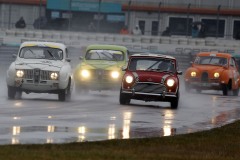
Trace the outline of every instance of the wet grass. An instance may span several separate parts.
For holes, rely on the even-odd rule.
[[[79,160],[77,159],[86,160],[157,160],[231,160],[240,160],[240,121],[237,122],[218,128],[202,132],[183,135],[179,135],[170,137],[150,138],[126,140],[112,140],[97,142],[88,142],[80,143],[60,144],[32,145],[4,145],[0,146],[0,160]]]

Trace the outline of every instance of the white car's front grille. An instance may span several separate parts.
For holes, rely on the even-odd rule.
[[[28,79],[32,79],[36,81],[34,82],[41,80],[51,80],[50,75],[52,72],[53,71],[49,71],[37,69],[25,69],[24,72],[24,77],[22,78]]]

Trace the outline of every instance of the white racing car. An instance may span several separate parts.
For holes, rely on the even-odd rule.
[[[68,57],[68,52],[67,47],[63,44],[59,43],[47,42],[37,42],[29,41],[21,44],[19,51],[17,55],[13,55],[17,59],[12,63],[7,71],[6,79],[8,90],[8,95],[9,99],[21,98],[23,92],[27,93],[27,94],[32,92],[37,93],[49,93],[58,94],[58,98],[60,101],[64,101],[69,98],[70,98],[73,84],[72,73],[71,71],[70,60]]]

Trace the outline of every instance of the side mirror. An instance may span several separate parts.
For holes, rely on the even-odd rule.
[[[126,71],[127,67],[126,66],[122,66],[124,67],[121,67],[122,71]]]
[[[193,61],[191,61],[190,64],[190,66],[193,66]]]
[[[18,55],[14,54],[13,53],[12,58],[16,58],[17,56]]]
[[[80,55],[79,60],[83,60],[83,57],[81,56]]]
[[[177,71],[178,76],[179,75],[182,75],[182,71]]]

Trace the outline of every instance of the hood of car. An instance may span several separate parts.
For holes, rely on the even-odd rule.
[[[101,60],[99,61],[95,60],[97,61],[90,61],[84,62],[80,65],[83,67],[88,67],[90,69],[105,69],[114,67],[118,67],[118,68],[123,66],[124,64],[124,62],[110,61],[105,61]]]
[[[161,72],[152,72],[136,71],[138,72],[133,72],[133,74],[135,78],[136,79],[140,82],[149,82],[160,83],[161,81],[166,79],[168,77],[173,75],[171,73]]]
[[[15,64],[16,68],[21,69],[32,69],[37,68],[41,69],[54,70],[58,70],[65,64],[61,61],[49,60],[36,60],[28,59],[30,60],[19,61],[21,60],[16,61]]]

